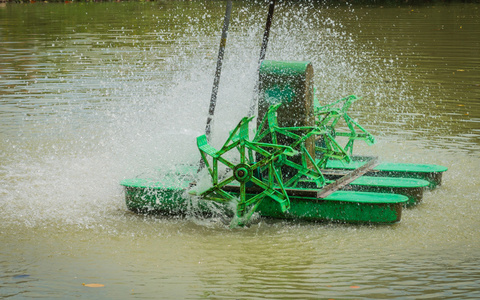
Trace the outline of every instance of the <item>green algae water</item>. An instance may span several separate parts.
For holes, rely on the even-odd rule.
[[[403,211],[401,222],[390,226],[361,226],[257,219],[250,227],[231,230],[221,220],[136,215],[127,210],[120,180],[200,160],[194,139],[204,131],[225,5],[222,1],[166,1],[158,2],[0,4],[0,298],[165,299],[478,299],[480,295],[480,170],[480,5],[455,3],[417,6],[325,6],[309,3],[282,2],[277,5],[266,59],[312,61],[318,97],[324,104],[354,93],[363,98],[355,103],[351,115],[379,139],[375,146],[357,145],[358,154],[378,155],[384,161],[440,164],[449,167],[439,188],[426,192],[420,205]],[[267,3],[236,1],[233,8],[212,138],[213,145],[221,145],[232,128],[247,114],[255,83],[255,73],[266,15]],[[87,286],[93,283],[105,285],[96,289]]]

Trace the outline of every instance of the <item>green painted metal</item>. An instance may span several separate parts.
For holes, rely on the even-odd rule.
[[[313,184],[318,188],[325,186],[325,180],[314,160],[305,148],[305,141],[312,136],[323,133],[315,126],[291,127],[279,127],[277,120],[277,110],[283,103],[270,106],[265,115],[253,140],[249,141],[249,130],[248,125],[252,118],[244,118],[230,134],[222,148],[218,150],[209,145],[205,134],[197,138],[197,145],[204,163],[207,168],[212,179],[212,186],[203,191],[197,192],[198,195],[217,202],[237,202],[237,208],[236,219],[232,222],[242,225],[248,221],[264,197],[268,196],[280,204],[280,208],[284,212],[289,209],[289,198],[285,190],[286,187],[293,188],[306,183]],[[240,192],[238,196],[227,191],[223,188],[234,181],[240,184]],[[247,197],[246,188],[249,184],[259,186],[263,191],[252,197]],[[220,180],[219,162],[232,170],[231,174],[226,175]],[[238,155],[236,161],[226,157],[232,152]],[[291,156],[301,156],[300,162],[291,160]],[[287,145],[278,144],[280,140],[288,141]],[[290,168],[289,172],[284,171],[286,167]],[[310,164],[312,169],[307,168]]]
[[[413,169],[416,172],[428,173],[435,172],[444,172],[448,170],[448,168],[440,165],[426,164],[399,163],[394,163],[384,162],[375,168],[376,170],[381,171],[385,171],[408,172],[412,172]]]
[[[257,128],[263,127],[260,123],[273,105],[283,104],[277,107],[275,116],[278,127],[289,128],[315,127],[315,118],[313,114],[313,66],[308,62],[295,62],[263,61],[260,70],[260,84],[258,109]],[[305,147],[312,157],[314,157],[314,136],[310,136],[305,141]],[[279,139],[277,142],[281,144],[290,144],[290,139],[286,136],[285,139]]]
[[[180,180],[176,177],[166,176],[161,180],[157,180],[139,179],[139,178],[123,180],[120,184],[125,187],[126,204],[128,209],[136,212],[145,213],[184,214],[188,208],[187,201],[185,197],[185,191],[189,186],[189,182]]]
[[[333,102],[333,103],[321,106],[316,98],[314,102],[316,122],[317,126],[326,130],[324,137],[317,142],[316,149],[317,163],[321,168],[325,168],[328,161],[332,159],[337,159],[348,163],[352,161],[349,155],[353,155],[353,148],[355,140],[361,140],[365,142],[369,145],[375,144],[375,138],[357,122],[347,114],[348,110],[353,103],[359,99],[354,95],[352,95]],[[342,119],[349,131],[345,132],[338,131],[336,127]],[[337,142],[336,137],[348,137],[348,142],[343,147]]]
[[[414,206],[421,202],[423,196],[423,192],[430,184],[428,181],[420,179],[408,178],[377,177],[376,177],[366,176],[362,176],[351,183],[346,189],[353,190],[381,193],[386,193],[403,195],[408,197],[408,201],[404,204],[408,207]]]
[[[449,169],[445,166],[430,164],[395,163],[384,162],[380,164],[371,171],[366,174],[366,176],[392,177],[399,178],[413,178],[426,180],[430,183],[428,187],[432,189],[441,184],[442,174]],[[361,166],[367,162],[361,157],[353,157],[354,159],[348,163],[338,160],[329,160],[326,165],[326,169],[338,169],[353,170]]]
[[[351,223],[394,223],[400,221],[403,203],[408,201],[406,196],[376,193],[338,191],[323,199],[309,198],[292,198],[291,207],[288,212],[281,212],[270,202],[266,200],[262,202],[258,209],[260,215],[270,217],[292,219],[299,219],[315,221],[331,221]]]
[[[283,103],[270,106],[264,117],[253,140],[249,141],[248,124],[251,118],[244,118],[230,134],[222,149],[218,150],[209,145],[205,136],[200,136],[196,141],[205,164],[212,178],[212,186],[196,194],[207,199],[223,203],[237,202],[236,218],[232,222],[232,226],[245,224],[255,211],[262,209],[260,215],[287,218],[295,217],[302,219],[332,220],[350,222],[366,222],[359,212],[355,212],[350,202],[354,202],[368,212],[368,217],[371,222],[392,222],[402,214],[397,204],[410,205],[418,202],[422,195],[412,193],[413,189],[423,188],[429,183],[405,179],[404,182],[378,178],[364,178],[353,182],[351,187],[363,190],[375,191],[377,193],[345,192],[336,192],[322,200],[311,196],[307,201],[310,211],[305,207],[306,198],[293,197],[297,200],[292,210],[292,198],[288,195],[286,189],[301,188],[301,183],[315,183],[315,188],[320,189],[327,183],[318,167],[305,148],[305,142],[311,135],[322,135],[327,131],[316,126],[290,127],[279,127],[277,119],[277,110]],[[232,170],[219,181],[218,161]],[[236,163],[224,158],[231,150],[237,150],[239,155]],[[247,186],[254,184],[263,190],[254,195],[247,193]],[[235,193],[225,188],[232,184],[240,184],[239,193]],[[294,175],[286,176],[282,170],[285,165],[295,170]],[[288,158],[297,154],[302,156],[301,164],[294,163]],[[337,211],[349,211],[348,216],[340,217]],[[272,208],[268,199],[273,199],[279,208]],[[279,145],[279,140],[288,141],[288,145]],[[393,193],[398,190],[409,197]],[[275,152],[268,152],[265,148],[273,148]],[[313,169],[308,169],[308,163],[313,164]],[[338,202],[333,207],[331,201]],[[374,217],[378,212],[382,217]],[[395,207],[390,207],[393,201]]]
[[[275,161],[282,158],[297,154],[291,147],[283,145],[257,142],[249,140],[249,130],[248,125],[253,117],[242,119],[235,129],[230,134],[222,148],[218,150],[209,145],[205,134],[197,138],[197,145],[203,160],[212,179],[212,186],[205,190],[198,192],[197,195],[216,202],[237,202],[236,219],[232,221],[240,225],[246,224],[264,197],[268,196],[276,201],[280,206],[282,211],[286,211],[289,207],[289,199],[283,186],[283,181]],[[223,187],[234,181],[240,183],[240,192],[238,196],[228,192]],[[246,197],[246,185],[255,185],[264,190],[253,197]],[[219,163],[233,170],[222,178],[219,169]],[[236,162],[229,157],[233,151],[237,156]],[[257,155],[256,161],[253,155],[254,151]],[[262,171],[262,176],[258,175]]]
[[[260,73],[267,75],[278,77],[279,76],[290,76],[295,77],[304,74],[307,70],[308,67],[311,63],[308,61],[278,61],[266,60],[261,63],[260,69]]]
[[[377,193],[338,191],[324,199],[317,199],[313,197],[290,197],[290,209],[283,211],[277,201],[266,195],[258,206],[257,211],[261,217],[318,221],[329,221],[351,223],[361,223],[386,224],[398,222],[401,218],[402,207],[408,200],[406,196]],[[180,182],[175,178],[170,178],[171,183],[175,182],[177,186],[173,187],[164,181],[159,182],[139,179],[125,180],[120,183],[125,186],[127,207],[133,211],[144,213],[152,213],[170,215],[184,215],[192,211],[205,215],[209,215],[214,211],[219,211],[228,215],[235,214],[228,202],[223,203],[211,201],[206,198],[191,198],[188,193],[188,181]],[[247,198],[254,198],[256,194],[246,194]]]
[[[120,182],[125,187],[127,207],[131,210],[145,213],[186,214],[193,208],[203,214],[221,212],[232,217],[231,226],[245,226],[255,212],[265,217],[358,223],[394,223],[400,221],[402,208],[420,203],[425,187],[433,188],[440,184],[442,174],[448,168],[434,165],[383,163],[377,166],[367,165],[361,169],[371,158],[353,156],[354,141],[360,140],[370,144],[376,143],[374,137],[348,115],[348,109],[358,98],[352,95],[323,106],[313,100],[313,70],[309,62],[291,62],[263,61],[260,66],[261,84],[259,108],[259,116],[254,136],[250,137],[249,125],[253,117],[244,117],[230,134],[221,148],[217,149],[210,145],[205,134],[196,139],[202,162],[212,181],[208,187],[197,185],[198,166],[182,165],[168,173],[160,180],[132,179]],[[342,121],[348,130],[343,132],[336,129]],[[347,143],[343,146],[337,141],[338,137],[348,138]],[[331,170],[342,170],[339,174]],[[366,172],[366,176],[355,178]]]
[[[365,141],[368,145],[372,145],[376,142],[374,137],[356,121],[347,114],[348,110],[353,103],[360,99],[354,95],[350,95],[350,96],[340,99],[330,104],[322,106],[319,105],[315,107],[315,112],[317,119],[318,126],[324,126],[329,129],[334,137],[339,136],[348,137],[348,141],[344,148],[345,152],[347,152],[351,155],[353,155],[353,149],[354,141],[359,140]],[[334,129],[341,119],[343,119],[349,129],[349,132],[341,132]],[[341,107],[337,106],[341,105]]]
[[[400,188],[418,188],[416,187],[424,188],[428,186],[429,182],[425,180],[408,178],[400,178],[382,177],[378,177],[362,176],[351,183],[352,185],[369,186],[389,187]]]
[[[316,164],[314,159],[306,149],[306,142],[310,137],[324,133],[318,127],[314,126],[290,127],[279,127],[277,117],[277,110],[283,103],[270,106],[270,107],[259,126],[256,134],[254,138],[256,142],[268,141],[277,144],[281,141],[288,142],[288,146],[298,153],[301,158],[294,161],[287,156],[282,156],[275,162],[285,187],[297,187],[302,181],[307,181],[314,184],[318,188],[324,187],[326,181]],[[288,167],[294,170],[294,174],[282,174],[282,167]]]
[[[270,106],[259,126],[255,137],[250,142],[248,125],[252,118],[244,118],[231,133],[222,148],[218,150],[209,145],[206,136],[197,137],[197,145],[204,163],[207,168],[212,179],[212,186],[195,194],[210,200],[222,203],[236,202],[236,217],[232,222],[232,226],[245,224],[259,207],[266,196],[276,201],[281,212],[288,218],[291,204],[290,198],[285,188],[301,188],[304,183],[313,184],[319,189],[325,186],[326,182],[318,166],[305,147],[305,141],[313,135],[319,135],[326,140],[330,138],[324,134],[329,130],[324,126],[280,127],[277,118],[277,110],[283,104],[279,103]],[[239,193],[235,194],[225,188],[230,184],[240,184]],[[253,185],[258,187],[262,190],[254,195],[248,195],[247,187]],[[342,195],[342,202],[350,202],[345,200],[345,196],[355,195],[357,205],[363,201],[360,193]],[[230,169],[230,172],[222,177],[219,171],[219,163]],[[379,198],[383,200],[388,200],[378,194],[366,194],[371,198],[369,203],[374,202]],[[319,219],[337,219],[323,211]],[[290,157],[301,155],[300,163],[291,160]],[[328,197],[309,204],[326,201],[336,200]],[[238,153],[235,161],[230,158],[232,151]],[[292,169],[288,174],[284,171],[286,166]],[[401,196],[389,194],[392,199]],[[306,214],[302,212],[299,217]],[[283,145],[278,143],[283,140]],[[386,188],[378,186],[374,188]],[[373,188],[371,183],[368,187]],[[339,195],[338,192],[332,195]]]

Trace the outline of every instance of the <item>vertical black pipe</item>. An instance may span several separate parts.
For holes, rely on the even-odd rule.
[[[269,9],[265,28],[261,47],[260,56],[258,63],[257,70],[257,74],[259,77],[260,67],[262,62],[265,58],[266,52],[272,20],[275,6],[275,0],[271,0],[269,5]],[[250,117],[255,113],[255,109],[257,105],[259,86],[260,82],[258,77],[254,90],[254,94],[252,100],[250,104],[248,115]]]
[[[222,66],[224,53],[226,45],[228,30],[229,23],[232,7],[232,0],[227,0],[226,10],[222,32],[219,50],[216,69],[212,91],[210,103],[209,108],[209,114],[206,123],[205,133],[208,139],[209,139],[211,132],[212,123],[214,115],[216,104],[217,96]]]

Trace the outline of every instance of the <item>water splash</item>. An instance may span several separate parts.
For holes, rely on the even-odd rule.
[[[14,114],[17,129],[3,129],[2,162],[0,169],[1,222],[31,227],[51,225],[58,226],[70,225],[85,228],[107,226],[106,218],[114,222],[125,217],[122,191],[118,181],[161,167],[167,169],[179,163],[196,163],[199,159],[194,139],[203,132],[210,96],[223,10],[222,6],[196,3],[192,7],[182,4],[170,4],[175,8],[168,13],[143,11],[143,15],[155,20],[157,26],[127,27],[116,22],[105,32],[80,32],[78,27],[70,28],[47,47],[41,47],[30,54],[37,57],[38,74],[28,79],[28,83],[9,95],[9,103],[17,106],[18,112]],[[341,9],[319,8],[314,2],[295,5],[285,3],[278,6],[266,59],[312,61],[315,71],[315,82],[320,100],[327,103],[350,93],[365,97],[353,115],[375,133],[384,130],[387,139],[392,132],[406,125],[412,118],[412,92],[395,56],[369,43],[359,43],[359,38],[339,14],[356,15],[350,6]],[[235,7],[229,36],[220,86],[212,142],[216,146],[221,145],[230,131],[247,112],[256,78],[255,74],[265,15],[263,3],[252,2]],[[415,96],[423,99],[429,95],[427,90]]]

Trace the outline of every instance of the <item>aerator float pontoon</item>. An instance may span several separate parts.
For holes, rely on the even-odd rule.
[[[447,168],[435,165],[381,163],[374,157],[353,156],[354,141],[360,140],[370,144],[375,143],[375,138],[347,114],[348,109],[357,100],[357,96],[349,96],[327,105],[322,105],[314,98],[313,85],[313,68],[309,62],[265,61],[264,57],[274,3],[270,2],[270,10],[264,37],[259,65],[259,81],[253,106],[258,112],[255,127],[252,116],[243,118],[233,130],[221,148],[217,149],[209,144],[210,122],[213,115],[231,5],[229,0],[227,8],[206,134],[197,138],[197,146],[201,156],[200,165],[182,165],[164,175],[161,179],[136,178],[122,181],[126,194],[126,204],[130,210],[143,213],[185,214],[194,209],[206,215],[220,212],[232,217],[231,226],[246,225],[255,212],[264,217],[357,223],[394,223],[400,221],[402,208],[420,203],[425,189],[434,188],[441,183],[441,175]],[[206,176],[210,177],[208,184],[201,183]],[[345,131],[339,131],[339,123],[344,124]],[[339,142],[339,138],[347,139],[345,146]]]

